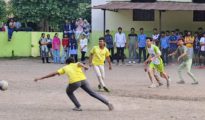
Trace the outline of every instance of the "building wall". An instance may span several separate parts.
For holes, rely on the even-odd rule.
[[[136,27],[134,28],[139,29],[140,27],[144,27],[146,31],[152,31],[152,30],[154,27],[159,28],[159,12],[157,11],[155,11],[155,21],[149,21],[151,22],[143,21],[133,21],[133,11],[131,10],[119,10],[118,12],[108,11],[106,11],[106,29],[109,29],[114,31],[117,30],[118,27],[121,26],[123,27],[125,31],[129,31],[131,27]],[[178,28],[182,30],[190,30],[195,31],[198,27],[205,26],[205,22],[193,22],[193,12],[191,11],[167,11],[162,13],[162,30],[172,30],[176,28]],[[93,9],[92,10],[92,29],[93,31],[97,31],[103,33],[103,10]],[[92,0],[92,6],[97,5],[104,4],[108,2],[106,1],[114,1],[112,0]],[[168,0],[171,1],[177,1],[190,2],[193,0]],[[167,0],[157,0],[160,1],[169,1]],[[116,1],[120,1],[118,0],[113,0]],[[131,0],[126,0],[128,1],[130,1]]]
[[[156,0],[159,1],[170,1],[183,2],[192,2],[192,0]],[[107,0],[108,2],[113,1],[132,1],[130,0]]]
[[[14,32],[12,38],[12,39],[9,43],[8,38],[8,33],[6,32],[0,32],[0,41],[1,39],[0,46],[1,50],[0,53],[0,57],[12,57],[12,53],[14,56],[27,57],[31,57],[29,56],[35,57],[39,56],[39,46],[38,42],[40,38],[42,32],[22,32],[18,31],[20,32]],[[50,34],[51,36],[52,39],[55,33],[54,32],[46,33],[45,31],[45,34]],[[62,33],[58,33],[60,38],[62,39]]]
[[[125,31],[128,31],[131,27],[135,27],[137,29],[141,28],[139,27],[144,27],[146,31],[152,31],[153,28],[159,28],[159,12],[157,11],[155,11],[155,21],[133,21],[133,11],[131,10],[120,10],[117,12],[113,12],[107,11],[106,14],[106,27],[107,29],[116,30],[119,26],[123,27]],[[205,22],[193,22],[193,12],[191,11],[166,11],[162,13],[162,30],[172,30],[178,28],[182,30],[190,30],[195,31],[198,27],[202,27],[205,26]]]

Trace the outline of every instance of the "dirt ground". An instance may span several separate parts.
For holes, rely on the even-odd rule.
[[[90,84],[93,89],[108,99],[114,105],[115,109],[114,111],[108,111],[108,109],[105,105],[88,95],[81,89],[76,91],[76,95],[82,106],[83,111],[79,112],[71,111],[74,106],[67,96],[65,92],[67,84],[67,80],[66,76],[55,77],[36,83],[32,81],[35,78],[54,71],[63,65],[46,64],[42,64],[40,60],[24,59],[20,59],[16,60],[0,60],[0,79],[9,81],[9,89],[5,92],[0,91],[0,120],[205,120],[205,78],[205,69],[193,69],[193,72],[199,81],[199,85],[195,86],[191,85],[191,79],[186,74],[186,70],[184,73],[186,84],[184,85],[179,85],[175,83],[178,81],[177,70],[177,65],[171,65],[165,68],[170,75],[172,80],[170,89],[167,89],[165,80],[161,80],[165,85],[161,87],[151,89],[147,87],[150,83],[147,75],[143,70],[143,65],[136,64],[132,66],[125,66],[127,65],[119,66],[113,65],[113,70],[110,72],[106,66],[106,84],[111,89],[111,93],[100,92],[97,89],[98,82],[92,69],[86,72],[87,77]]]

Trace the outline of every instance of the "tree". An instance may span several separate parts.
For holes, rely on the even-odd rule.
[[[90,10],[90,8],[91,0],[10,0],[10,3],[12,7],[14,16],[18,17],[21,21],[26,22],[32,22],[37,23],[41,26],[42,26],[41,30],[46,31],[50,30],[49,29],[49,26],[53,26],[59,28],[62,22],[66,19],[74,19],[80,17],[87,18],[88,14],[84,14]]]
[[[6,19],[6,4],[4,0],[0,0],[0,21],[5,21]]]

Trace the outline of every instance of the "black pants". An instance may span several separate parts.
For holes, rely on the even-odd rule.
[[[108,48],[108,50],[109,50],[111,54],[110,59],[111,57],[111,62],[113,62],[114,58],[113,59],[114,53],[114,48]]]
[[[145,62],[146,58],[146,51],[145,47],[139,47],[139,62],[138,60],[139,64],[141,61],[141,57],[143,51],[143,58]]]
[[[109,104],[108,101],[101,96],[94,92],[90,87],[87,81],[84,80],[82,81],[71,84],[69,84],[68,88],[67,86],[66,92],[68,96],[74,104],[75,106],[79,108],[81,106],[74,94],[74,91],[78,89],[80,87],[85,91],[91,96],[97,99],[107,105]]]
[[[168,48],[162,48],[162,59],[164,63],[168,64]]]
[[[119,59],[121,59],[123,63],[124,61],[124,47],[117,47],[117,63],[119,63]]]
[[[85,56],[86,52],[82,51],[81,52],[81,61],[84,62],[85,60]]]
[[[78,55],[76,54],[71,54],[70,56],[74,58],[76,63],[77,61],[78,63]]]

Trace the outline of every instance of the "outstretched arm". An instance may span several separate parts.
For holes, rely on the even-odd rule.
[[[80,67],[82,67],[86,70],[88,70],[88,67],[85,65],[79,62],[78,65]]]
[[[40,80],[42,80],[48,78],[53,77],[57,75],[61,75],[57,72],[52,72],[54,73],[51,73],[47,75],[42,77],[36,78],[33,80],[36,82]]]

